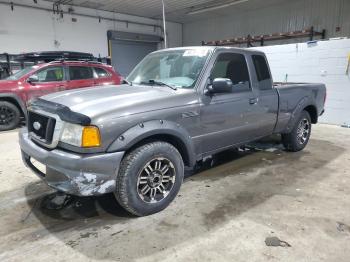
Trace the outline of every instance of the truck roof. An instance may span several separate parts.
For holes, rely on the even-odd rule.
[[[249,48],[242,48],[227,46],[187,46],[185,47],[177,47],[164,49],[153,52],[153,53],[157,53],[165,51],[178,50],[199,49],[197,50],[208,50],[212,51],[217,50],[229,50],[233,51],[234,50],[238,50],[241,52],[243,52],[249,54],[258,54],[256,53],[264,54],[264,52],[257,50],[256,50]]]

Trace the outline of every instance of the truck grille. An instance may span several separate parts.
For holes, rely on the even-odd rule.
[[[28,114],[28,129],[30,136],[34,138],[34,140],[38,140],[43,143],[47,144],[51,144],[52,142],[53,137],[56,123],[56,119],[48,116],[43,115],[33,112],[29,111]]]

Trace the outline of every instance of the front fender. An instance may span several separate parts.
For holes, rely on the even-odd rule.
[[[22,111],[26,119],[27,111],[26,106],[25,104],[19,96],[13,93],[0,93],[0,98],[9,98],[14,100],[18,105]]]
[[[196,159],[194,146],[191,137],[185,129],[178,124],[174,122],[163,120],[152,120],[150,121],[144,122],[132,127],[123,133],[119,135],[117,139],[109,146],[107,150],[108,152],[125,151],[129,150],[132,147],[143,140],[153,136],[160,135],[165,135],[173,138],[180,142],[187,155],[189,164],[190,166],[194,166]]]

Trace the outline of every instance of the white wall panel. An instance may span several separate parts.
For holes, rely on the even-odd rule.
[[[152,26],[147,26],[130,23],[118,22],[103,20],[99,23],[98,19],[66,14],[61,19],[59,15],[55,15],[50,11],[45,11],[17,6],[15,1],[14,11],[11,11],[9,6],[0,4],[0,53],[6,52],[14,53],[40,51],[63,50],[73,51],[90,52],[97,56],[99,55],[104,56],[108,55],[107,30],[114,30],[138,33],[161,35],[160,28],[156,29]],[[161,25],[161,21],[157,20],[123,14],[100,11],[84,8],[74,7],[76,12],[97,16],[127,20],[142,23]],[[182,25],[178,23],[171,23],[167,23],[168,45],[170,47],[182,46]],[[18,3],[48,8],[52,8],[52,4],[41,1],[37,5],[33,4],[33,1],[23,0]],[[72,18],[76,18],[78,22],[72,22]],[[59,45],[54,45],[56,40]]]
[[[320,119],[321,122],[340,125],[350,125],[350,72],[346,73],[346,69],[348,62],[348,57],[350,54],[350,39],[344,39],[342,40],[319,41],[314,45],[309,45],[305,43],[259,47],[253,48],[262,51],[266,53],[271,69],[272,74],[275,82],[283,82],[287,79],[288,82],[302,82],[325,83],[327,87],[327,93],[326,112]]]

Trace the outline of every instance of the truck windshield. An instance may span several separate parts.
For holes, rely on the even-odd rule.
[[[18,80],[25,75],[30,72],[38,66],[30,66],[28,67],[27,67],[6,78],[6,80]]]
[[[210,53],[210,49],[204,48],[198,48],[194,49],[182,49],[163,51],[152,53],[145,57],[134,69],[126,79],[133,84],[138,84],[166,86],[171,86],[175,88],[193,88],[197,80]],[[163,84],[156,84],[161,83]]]

